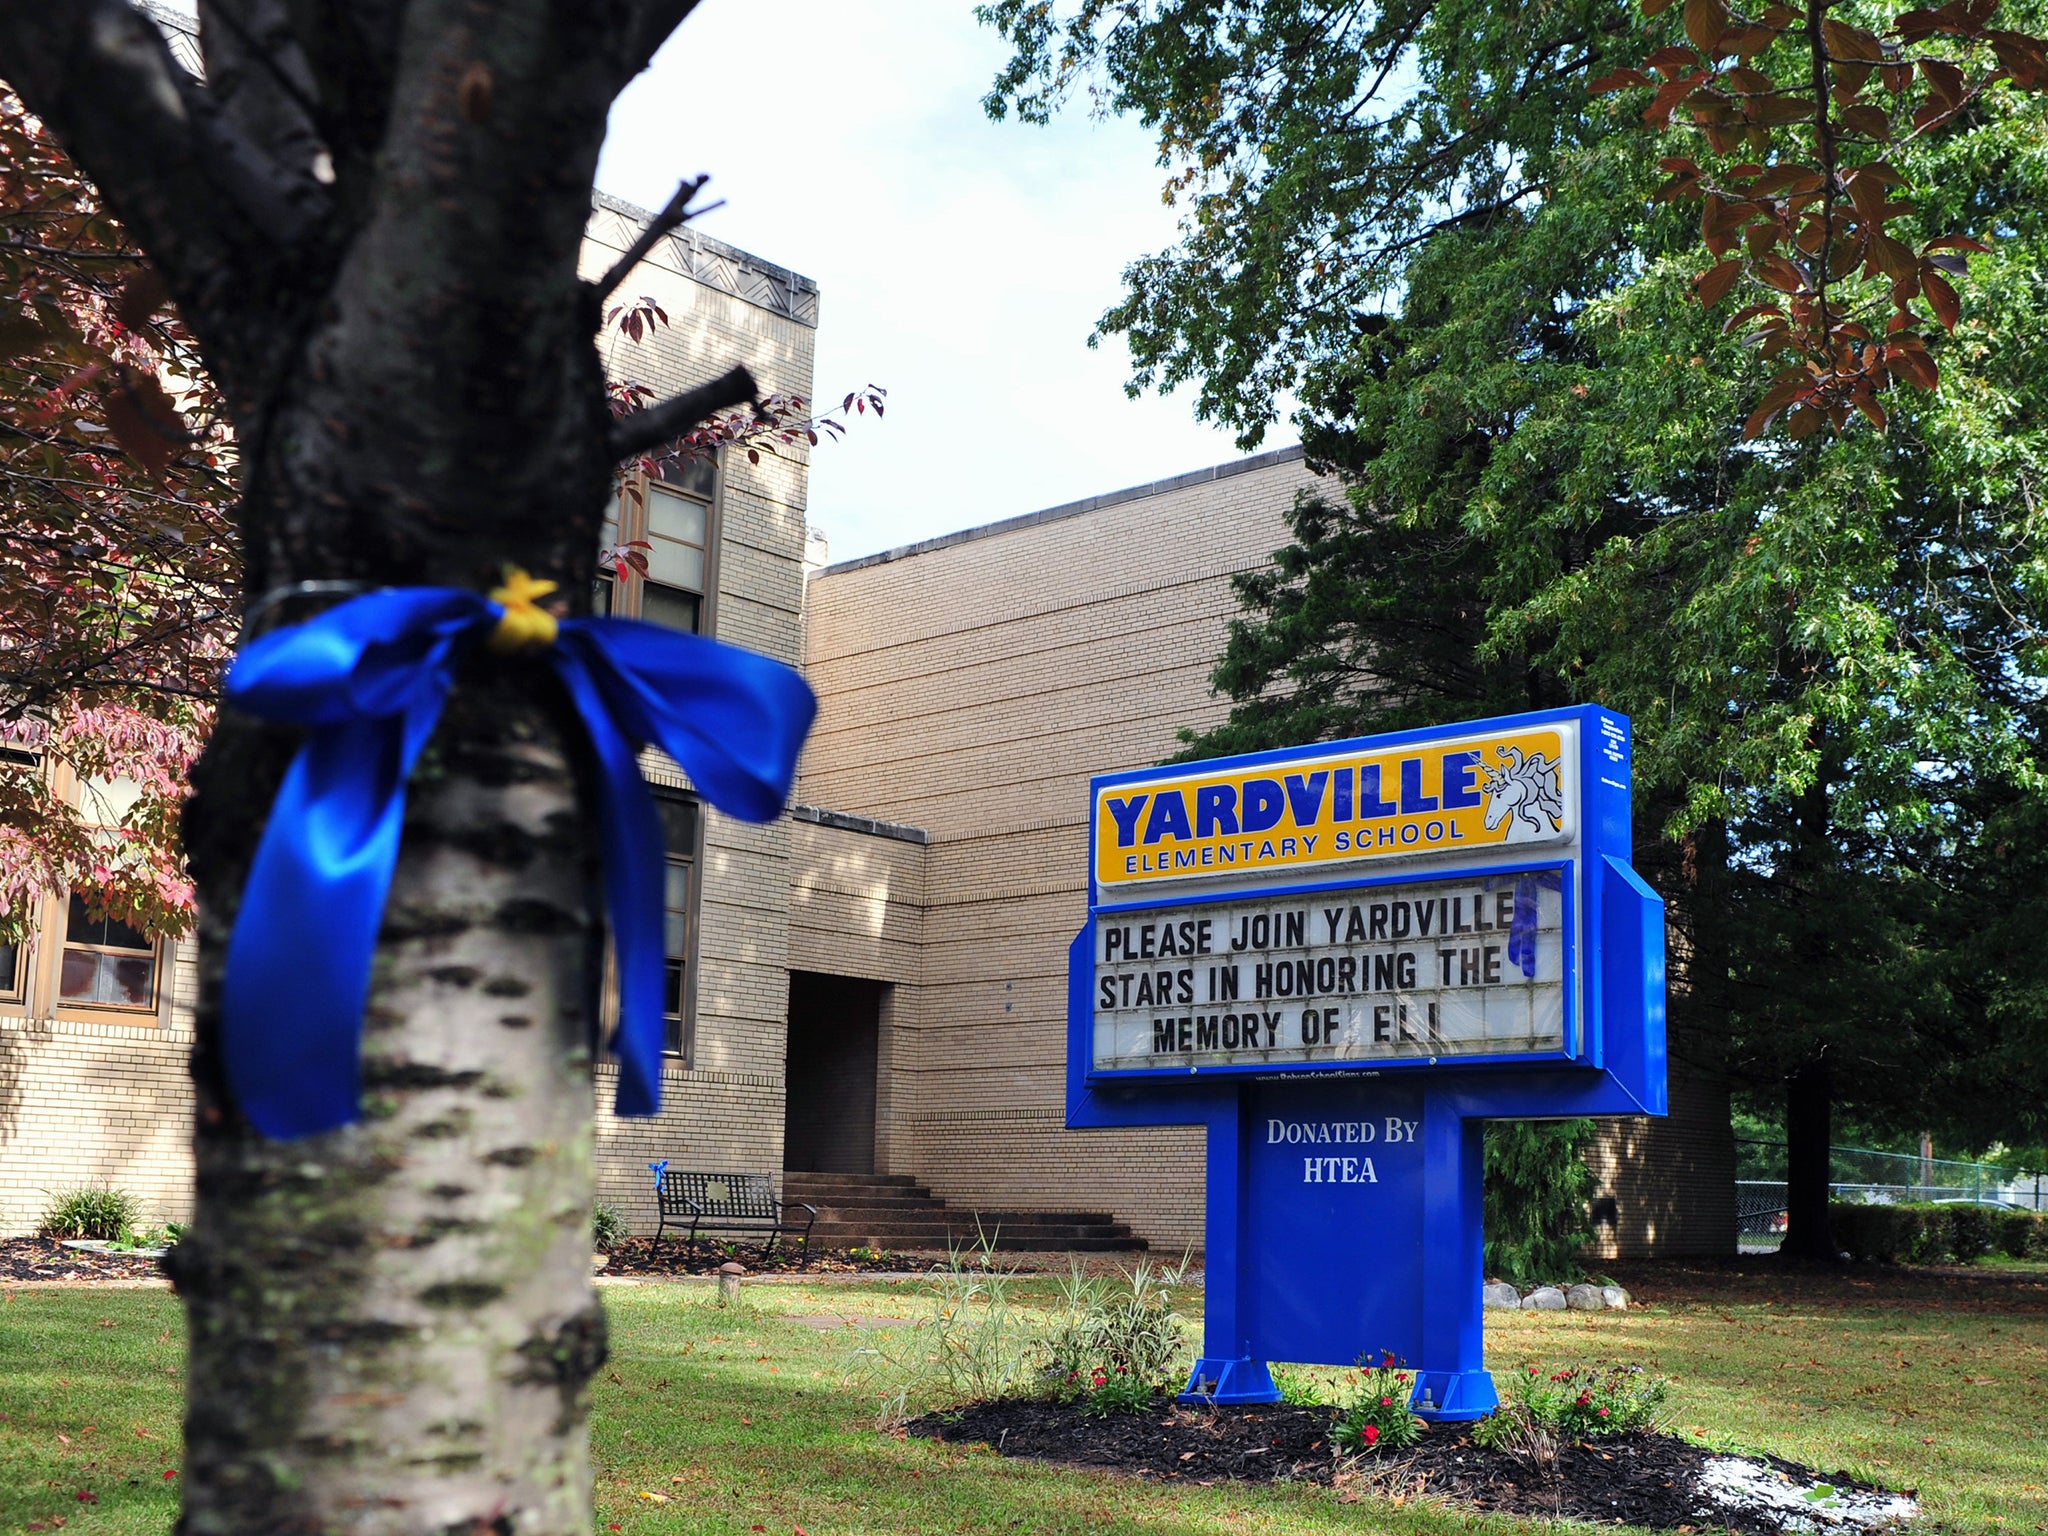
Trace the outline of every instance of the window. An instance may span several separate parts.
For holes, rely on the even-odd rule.
[[[0,941],[0,999],[20,1001],[25,993],[25,944]]]
[[[615,568],[608,562],[601,564],[593,584],[592,611],[598,615],[611,615],[615,610],[614,590],[616,578]],[[600,551],[615,549],[621,544],[623,536],[618,506],[615,502],[613,509],[603,522],[599,543]]]
[[[151,1010],[156,1006],[157,951],[154,942],[134,927],[107,916],[92,917],[82,897],[73,894],[69,902],[59,984],[59,999],[66,1003]]]
[[[706,584],[709,504],[653,483],[647,489],[648,576],[643,585],[641,615],[643,620],[695,633],[701,631]]]
[[[710,596],[715,578],[717,468],[714,463],[700,460],[666,470],[659,480],[637,480],[622,493],[601,527],[600,548],[627,547],[646,567],[645,574],[621,574],[608,565],[599,571],[592,593],[593,612],[631,617],[692,633],[707,633],[711,627]]]
[[[25,1000],[27,988],[27,943],[0,941],[0,1000],[17,1001]],[[38,774],[40,768],[40,757],[36,753],[15,747],[0,747],[0,773],[16,769]]]
[[[687,1057],[694,992],[694,888],[701,820],[700,803],[681,794],[656,792],[656,804],[662,823],[665,858],[664,989],[665,1051]]]

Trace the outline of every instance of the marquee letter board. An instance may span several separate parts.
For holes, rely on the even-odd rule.
[[[1590,705],[1100,777],[1092,780],[1089,919],[1070,950],[1067,1125],[1074,1128],[1202,1125],[1207,1156],[1205,1347],[1184,1395],[1222,1402],[1277,1401],[1268,1361],[1349,1365],[1391,1353],[1417,1372],[1413,1406],[1427,1418],[1480,1418],[1498,1402],[1482,1358],[1481,1179],[1486,1119],[1665,1114],[1663,904],[1630,867],[1630,739],[1627,719]]]

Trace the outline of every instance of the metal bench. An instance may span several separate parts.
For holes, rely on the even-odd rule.
[[[807,1253],[811,1229],[817,1218],[817,1209],[806,1203],[781,1201],[774,1196],[771,1178],[758,1174],[669,1171],[665,1165],[655,1165],[659,1219],[654,1241],[657,1246],[671,1220],[680,1227],[688,1220],[687,1246],[693,1250],[701,1230],[765,1232],[764,1258],[784,1233],[800,1234],[802,1251]]]

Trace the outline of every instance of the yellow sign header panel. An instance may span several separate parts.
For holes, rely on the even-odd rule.
[[[1095,879],[1102,889],[1233,875],[1299,871],[1310,875],[1323,865],[1552,844],[1576,839],[1579,816],[1575,721],[1558,725],[1463,737],[1447,736],[1363,754],[1339,750],[1324,756],[1275,758],[1213,770],[1098,785],[1094,810]]]

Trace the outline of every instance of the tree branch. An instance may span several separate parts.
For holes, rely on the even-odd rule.
[[[293,191],[299,196],[314,195],[313,216],[323,211],[316,192],[321,178],[312,169],[324,147],[316,83],[291,28],[283,0],[198,0],[209,92],[220,105],[221,116],[251,142],[263,145],[293,178]],[[325,179],[332,181],[331,162]]]
[[[94,181],[151,258],[202,335],[215,322],[246,314],[250,290],[259,275],[252,254],[290,243],[304,228],[305,210],[269,159],[223,121],[207,91],[174,59],[155,23],[123,0],[85,0],[53,8],[42,0],[0,0],[0,71]]]
[[[614,463],[673,440],[722,409],[757,400],[759,388],[745,366],[736,366],[721,377],[655,405],[617,418],[610,429],[608,447]]]
[[[599,305],[615,291],[638,263],[644,259],[660,240],[694,216],[688,205],[708,181],[708,176],[700,176],[683,182],[662,210],[653,216],[640,234],[594,287],[593,295]]]
[[[631,78],[645,68],[668,37],[696,7],[700,0],[640,0],[629,32],[625,40],[627,72],[624,79]]]

